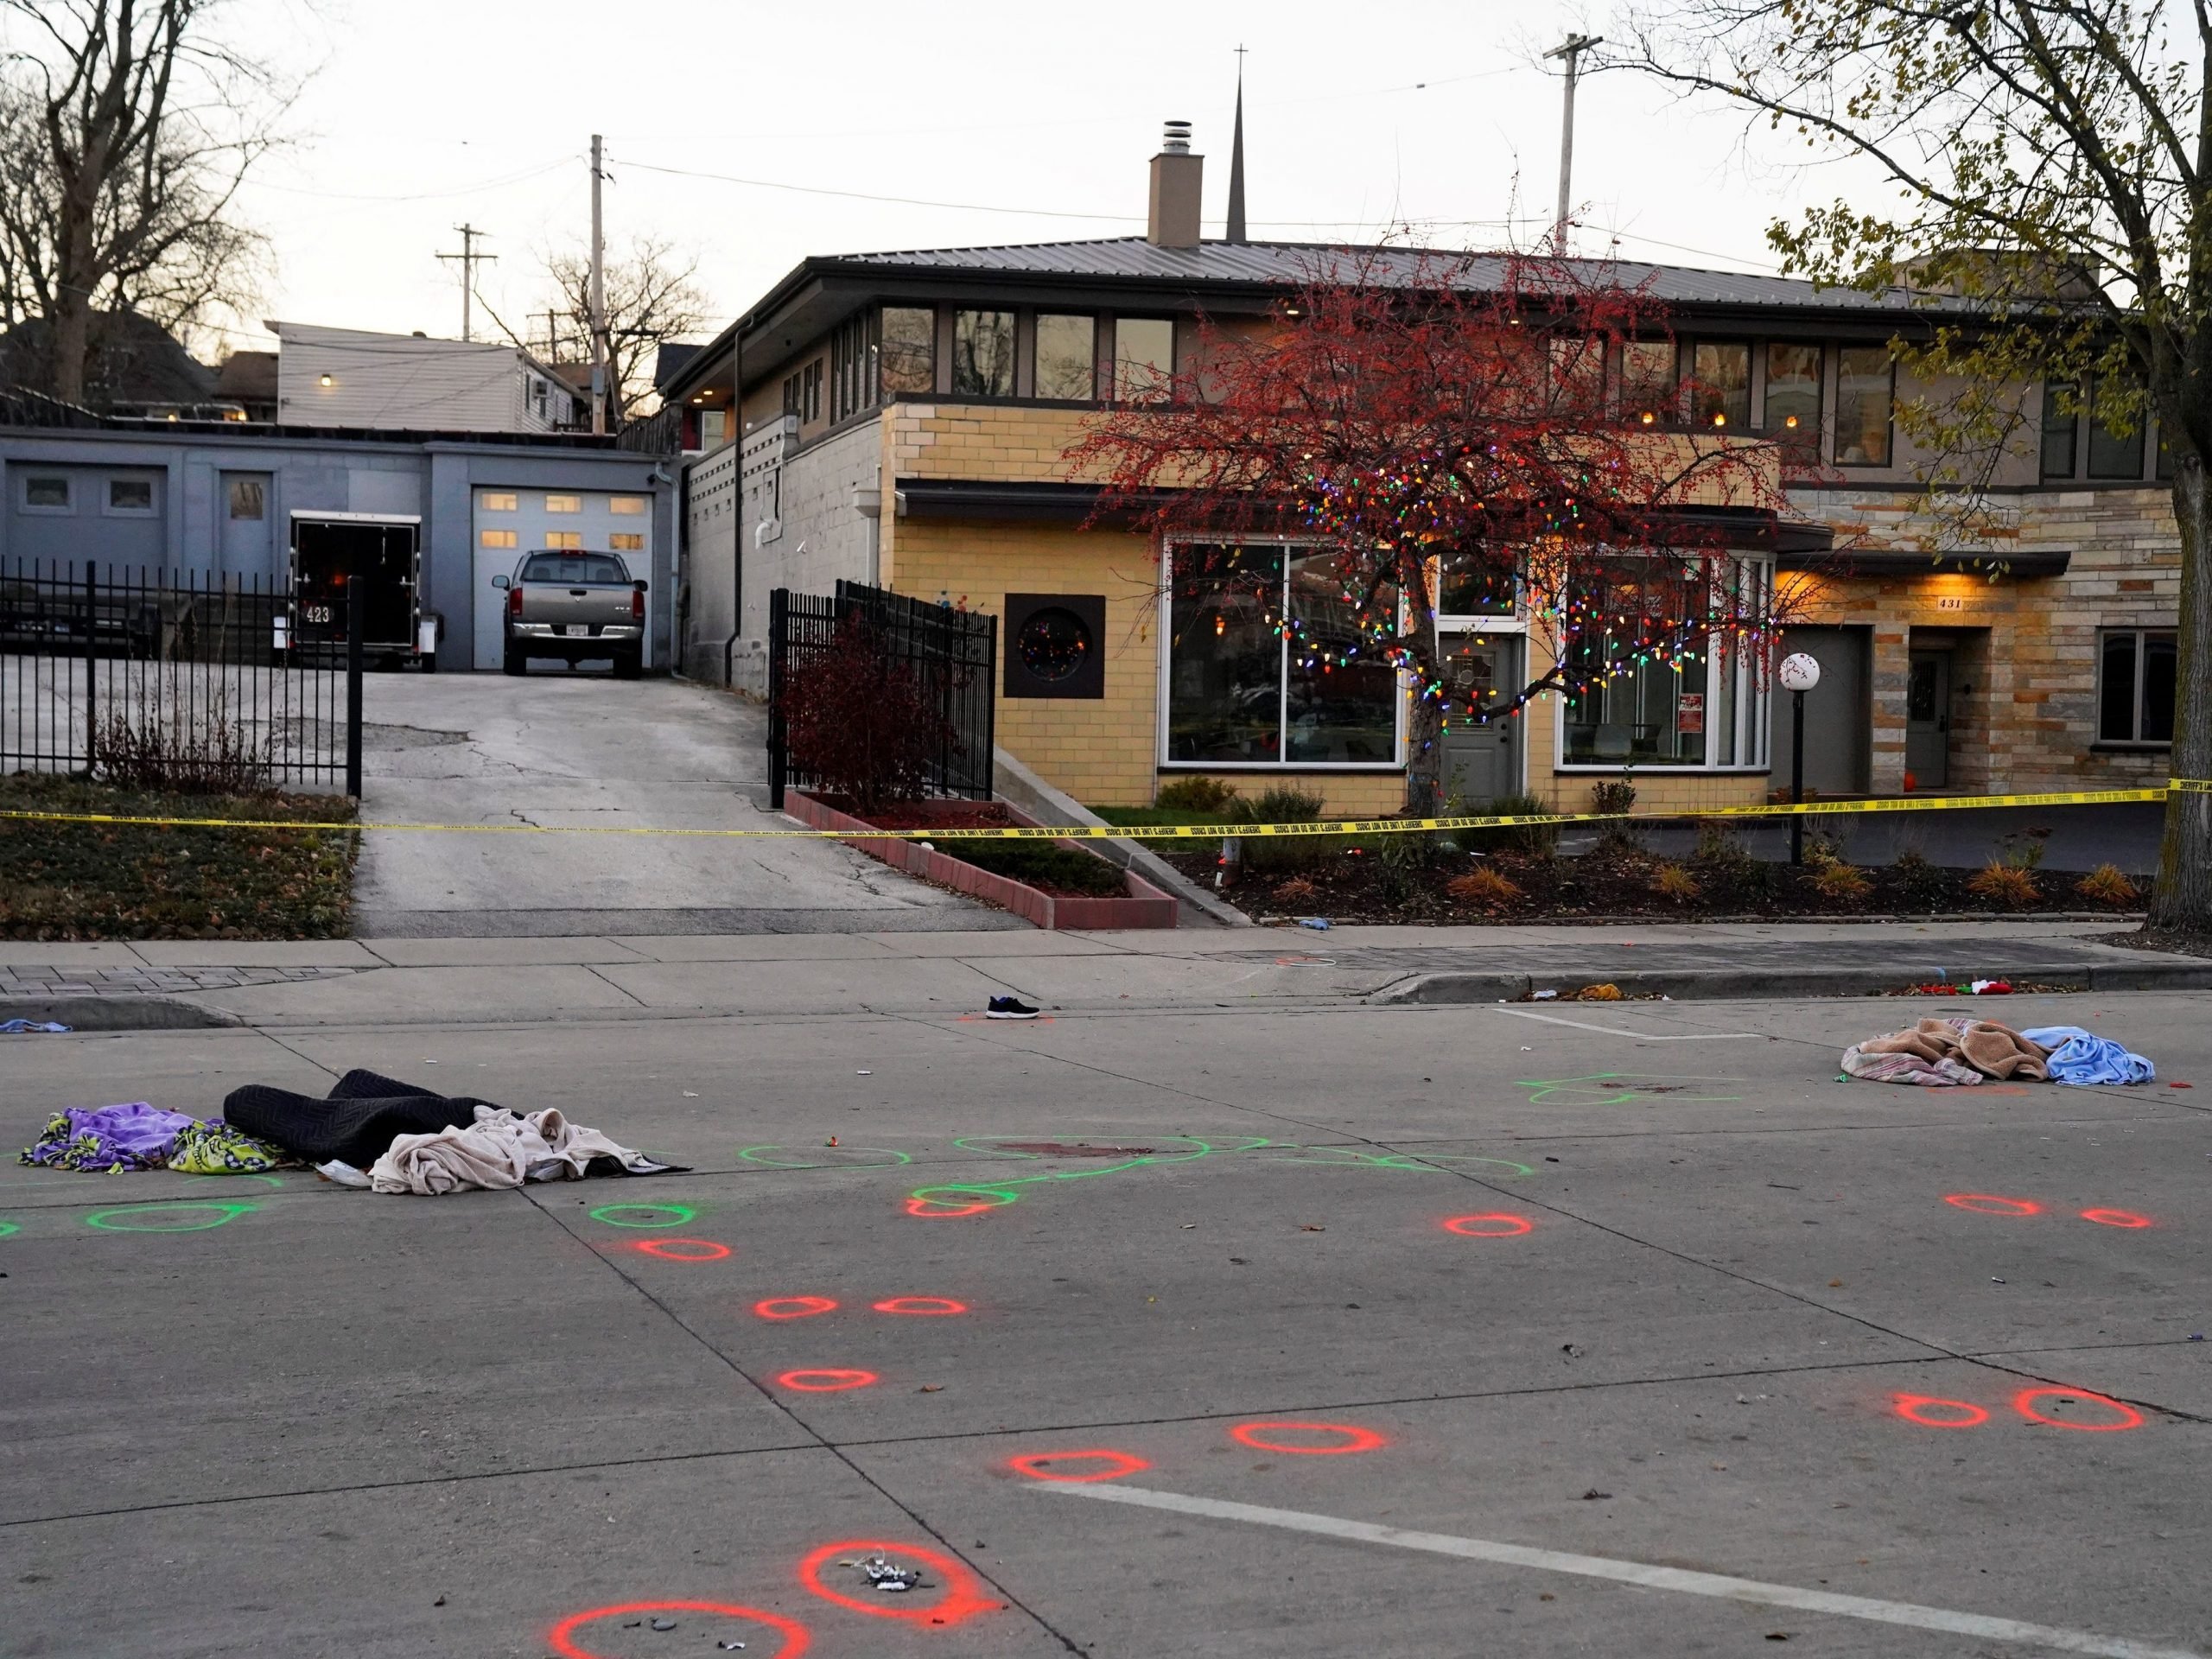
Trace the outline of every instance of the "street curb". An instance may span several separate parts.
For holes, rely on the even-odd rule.
[[[67,996],[50,998],[0,998],[0,1022],[16,1018],[67,1025],[77,1031],[181,1030],[242,1027],[245,1022],[235,1015],[216,1009],[162,997],[119,995],[112,996]]]
[[[1376,1005],[1456,1005],[1522,1001],[1546,989],[1559,991],[1558,1003],[1565,1005],[1586,985],[1609,982],[1627,998],[1662,995],[1681,1001],[1879,995],[1906,991],[1914,982],[1894,969],[1780,969],[1616,972],[1586,969],[1561,974],[1516,975],[1445,971],[1413,976],[1371,994],[1364,1001]],[[2005,978],[2084,991],[2212,989],[2212,964],[2067,963],[1995,964],[1993,970]],[[1577,1007],[1606,1006],[1574,1001]]]

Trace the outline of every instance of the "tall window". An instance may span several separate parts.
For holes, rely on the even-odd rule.
[[[951,391],[958,397],[1011,397],[1014,391],[1015,316],[1011,311],[960,309],[954,314]]]
[[[1817,460],[1821,396],[1821,347],[1816,345],[1779,341],[1768,344],[1764,416],[1765,429],[1791,452],[1802,450],[1806,459]]]
[[[2177,634],[2171,630],[2107,630],[2101,639],[2098,741],[2116,743],[2170,744],[2173,735],[2177,680]]]
[[[2079,411],[2067,404],[2075,389],[2070,383],[2051,382],[2044,386],[2041,429],[2041,476],[2045,479],[2071,479],[2075,475],[2078,451]]]
[[[1652,554],[1623,558],[1607,573],[1605,590],[1580,606],[1589,620],[1568,642],[1564,654],[1570,670],[1595,682],[1567,707],[1560,747],[1560,764],[1571,766],[1673,766],[1758,769],[1766,765],[1765,690],[1756,653],[1724,630],[1662,659],[1641,643],[1649,633],[1643,619],[1706,613],[1715,604],[1748,620],[1761,616],[1768,602],[1770,569],[1761,560],[1732,557],[1722,562],[1716,582],[1708,580],[1697,560]]]
[[[1399,762],[1397,682],[1378,645],[1359,629],[1357,606],[1340,579],[1338,555],[1293,547],[1182,547],[1173,550],[1168,604],[1166,762],[1243,766],[1391,766]]]
[[[880,393],[887,399],[896,394],[930,394],[935,391],[936,317],[931,308],[885,306],[881,310],[878,374]]]
[[[1676,391],[1676,347],[1672,340],[1629,340],[1623,344],[1621,378],[1623,414],[1628,418],[1647,425],[1671,423],[1677,416]]]
[[[1697,425],[1747,430],[1750,423],[1751,348],[1748,343],[1731,341],[1700,341],[1694,344],[1693,358],[1693,420]]]
[[[1885,467],[1891,463],[1894,367],[1888,346],[1841,347],[1839,353],[1839,381],[1837,393],[1835,458],[1839,465]]]
[[[801,391],[799,413],[803,422],[811,423],[820,420],[823,410],[823,395],[824,382],[824,365],[818,358],[805,365],[800,375]]]
[[[2145,468],[2145,413],[2139,410],[2133,416],[2131,430],[2119,430],[2120,417],[2106,403],[2105,388],[2109,378],[2101,376],[2090,383],[2092,393],[2088,404],[2087,472],[2091,479],[2140,480]]]
[[[1172,395],[1174,368],[1174,326],[1172,320],[1123,317],[1115,320],[1115,397],[1120,402],[1165,401]]]
[[[831,340],[831,419],[840,423],[863,409],[873,406],[877,400],[870,379],[873,315],[864,311],[838,327]]]
[[[1548,340],[1550,392],[1556,407],[1572,412],[1594,412],[1603,409],[1605,378],[1605,343],[1602,336],[1556,336]]]
[[[1090,316],[1039,313],[1035,319],[1035,396],[1042,399],[1090,401],[1096,397],[1096,320]]]

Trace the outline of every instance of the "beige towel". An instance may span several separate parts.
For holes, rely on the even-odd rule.
[[[526,1181],[583,1178],[593,1158],[612,1157],[632,1173],[651,1173],[664,1168],[595,1130],[569,1124],[559,1111],[550,1109],[523,1116],[499,1108],[479,1105],[474,1125],[432,1133],[399,1135],[370,1170],[371,1185],[379,1192],[438,1195],[460,1190],[518,1187]]]
[[[2047,1059],[2050,1052],[2000,1023],[1962,1018],[1927,1018],[1909,1030],[1865,1040],[1855,1046],[1863,1054],[1908,1054],[1932,1065],[1947,1060],[1968,1065],[1981,1075],[2001,1079],[2048,1080]]]

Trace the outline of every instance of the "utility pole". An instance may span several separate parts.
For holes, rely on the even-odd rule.
[[[1572,33],[1561,46],[1543,54],[1546,59],[1562,59],[1566,62],[1562,132],[1554,233],[1554,254],[1564,257],[1568,251],[1575,98],[1581,54],[1602,43],[1601,38]]]
[[[561,313],[556,308],[549,308],[543,315],[548,322],[547,347],[547,360],[549,364],[557,364],[559,357],[560,337],[558,325]]]
[[[602,435],[607,431],[607,345],[604,292],[604,251],[601,205],[601,185],[603,177],[601,135],[594,134],[591,142],[591,232],[589,300],[592,357],[593,432]]]
[[[457,261],[461,268],[462,319],[461,338],[465,342],[472,340],[472,303],[475,266],[480,264],[495,262],[497,257],[475,251],[475,240],[488,234],[467,223],[454,228],[463,239],[463,250],[458,253],[442,253],[436,256],[441,261]]]

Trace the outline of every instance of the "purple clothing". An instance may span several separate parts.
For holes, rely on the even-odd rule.
[[[160,1109],[143,1102],[92,1109],[68,1109],[51,1120],[36,1144],[23,1152],[23,1163],[86,1171],[152,1169],[162,1166],[179,1133],[195,1121],[188,1115]]]

